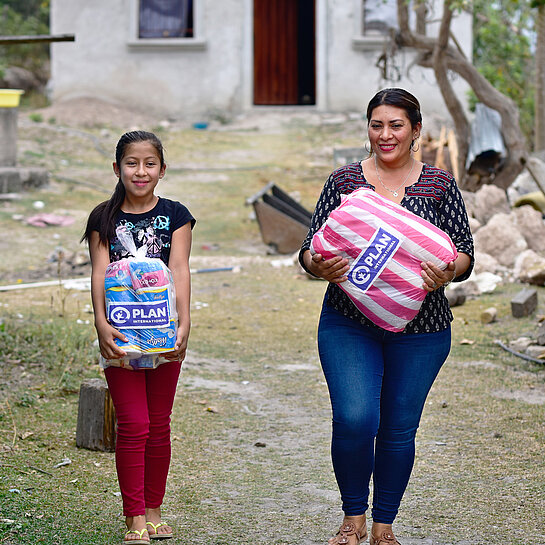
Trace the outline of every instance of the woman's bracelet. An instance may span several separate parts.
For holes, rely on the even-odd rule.
[[[441,287],[446,288],[456,277],[456,266],[454,261],[454,274],[451,280],[448,281]]]

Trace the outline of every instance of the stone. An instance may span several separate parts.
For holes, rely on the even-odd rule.
[[[493,292],[496,288],[498,284],[502,283],[502,277],[498,275],[488,272],[483,272],[478,274],[472,275],[473,279],[477,286],[480,293],[489,293]]]
[[[476,218],[472,217],[468,217],[468,220],[471,233],[476,233],[478,230],[482,225]]]
[[[444,291],[448,301],[451,308],[458,306],[460,306],[464,304],[466,300],[466,295],[461,287],[456,287],[454,288],[450,287]]]
[[[526,250],[517,256],[513,270],[515,277],[522,282],[541,286],[545,285],[545,258],[539,255],[532,250]]]
[[[519,318],[528,316],[536,310],[538,301],[537,290],[528,288],[525,288],[518,293],[511,301],[511,310],[513,317]]]
[[[508,199],[512,206],[517,201],[519,197],[532,192],[538,191],[539,189],[533,178],[529,172],[526,169],[521,172],[507,190]]]
[[[495,214],[502,213],[508,214],[510,212],[510,208],[505,191],[494,185],[483,185],[475,194],[475,198],[473,206],[473,216],[483,225],[487,223]]]
[[[509,348],[510,348],[515,351],[520,353],[524,353],[528,347],[533,343],[532,339],[528,337],[521,337],[519,338],[509,342]]]
[[[28,191],[49,185],[49,174],[47,170],[39,168],[14,167],[0,166],[0,193],[7,194],[22,191]]]
[[[487,224],[482,226],[474,235],[475,248],[480,252],[489,254],[497,260],[501,266],[512,267],[518,254],[527,249],[528,245],[525,239],[519,232],[514,220],[514,217],[509,214],[499,213],[493,216]]]
[[[542,322],[539,327],[538,330],[536,337],[536,340],[539,345],[545,346],[545,322]]]
[[[516,224],[520,233],[525,239],[529,248],[539,253],[545,253],[545,224],[541,212],[529,205],[524,205],[513,210],[512,215],[514,215]]]
[[[540,359],[544,359],[545,361],[545,347],[537,345],[532,345],[528,346],[525,352],[528,355],[534,358]]]
[[[474,273],[479,274],[485,272],[495,273],[501,270],[501,268],[497,260],[489,254],[479,251],[475,251],[475,258]]]

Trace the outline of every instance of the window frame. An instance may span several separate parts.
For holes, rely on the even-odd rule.
[[[354,0],[355,4],[355,34],[352,40],[352,45],[354,49],[363,51],[368,50],[375,50],[383,46],[389,40],[389,36],[386,34],[380,34],[366,35],[364,32],[364,4],[365,0]]]
[[[129,0],[129,30],[130,36],[128,42],[129,48],[164,48],[173,49],[202,50],[206,49],[207,43],[204,38],[203,21],[203,12],[202,14],[204,0],[193,0],[193,37],[165,38],[139,38],[140,3],[139,0]]]

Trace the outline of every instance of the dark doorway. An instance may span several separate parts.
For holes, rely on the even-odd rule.
[[[254,0],[254,105],[308,105],[315,104],[315,0]]]

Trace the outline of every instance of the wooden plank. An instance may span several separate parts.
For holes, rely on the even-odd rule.
[[[444,147],[446,143],[446,129],[444,125],[441,129],[439,139],[436,144],[437,148],[436,150],[435,165],[438,168],[445,169],[446,165],[444,159]]]
[[[62,34],[60,35],[39,35],[31,36],[27,35],[13,36],[0,36],[0,45],[9,45],[25,43],[57,42],[75,41],[75,34]]]
[[[458,147],[456,137],[454,131],[451,129],[448,134],[447,142],[449,153],[452,170],[452,172],[456,180],[459,181],[459,177],[458,158]]]

